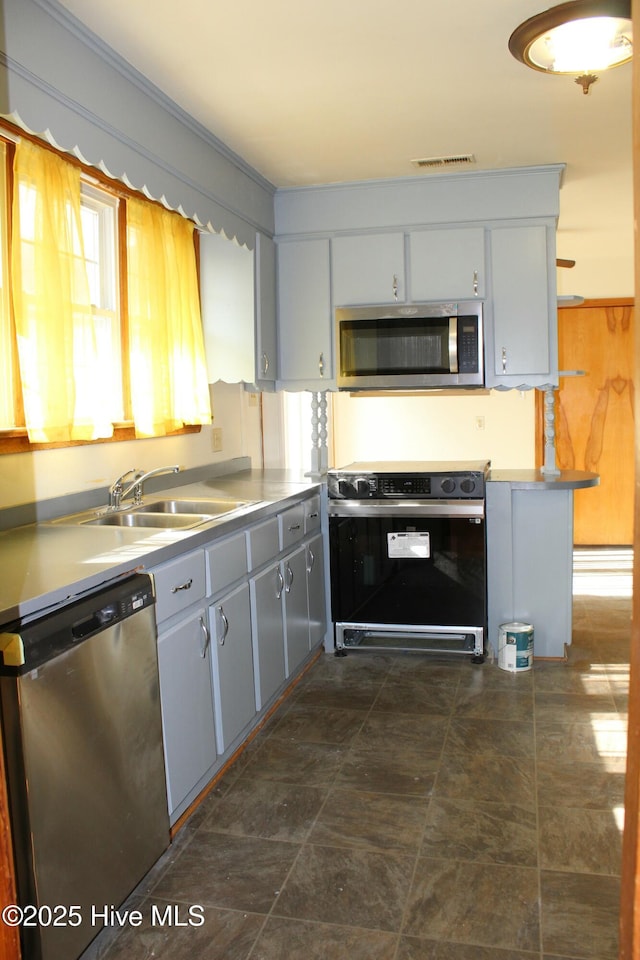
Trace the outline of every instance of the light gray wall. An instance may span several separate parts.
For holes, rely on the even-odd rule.
[[[70,153],[158,199],[165,198],[169,206],[253,247],[257,230],[274,235],[273,186],[197,124],[63,10],[54,0],[0,0],[0,112]],[[186,469],[248,455],[258,467],[261,461],[260,412],[240,386],[219,384],[212,388],[214,424],[223,430],[223,450],[214,454],[210,425],[197,434],[4,455],[0,475],[0,508],[78,493],[91,493],[134,465],[147,469],[166,463],[181,463]]]
[[[28,129],[39,135],[49,132],[51,141],[116,177],[126,177],[133,187],[146,190],[155,200],[165,197],[170,207],[252,245],[256,228],[272,236],[274,187],[178,107],[53,0],[3,0],[3,34],[0,58],[0,114],[17,116]]]

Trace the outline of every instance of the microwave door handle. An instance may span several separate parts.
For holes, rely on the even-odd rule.
[[[457,333],[457,317],[449,317],[449,339],[448,343],[449,353],[449,367],[450,373],[458,373]]]

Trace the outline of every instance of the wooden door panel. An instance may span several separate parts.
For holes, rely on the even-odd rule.
[[[574,542],[579,545],[596,544],[631,544],[633,540],[634,454],[634,313],[632,300],[607,301],[587,301],[582,307],[559,309],[559,366],[561,370],[584,370],[586,375],[578,377],[563,377],[557,396],[556,437],[557,461],[559,468],[593,471],[600,475],[600,487],[575,491]]]

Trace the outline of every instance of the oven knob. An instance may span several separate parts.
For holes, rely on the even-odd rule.
[[[475,482],[472,478],[467,478],[462,481],[461,486],[461,490],[466,494],[470,494],[474,492],[475,486]]]
[[[356,491],[354,485],[350,480],[340,479],[338,482],[338,492],[340,496],[347,499],[352,498],[356,495]]]
[[[358,497],[366,497],[369,493],[369,481],[365,478],[358,478],[355,483],[355,490]]]
[[[445,478],[441,483],[441,487],[442,491],[446,494],[450,494],[454,492],[455,488],[455,481],[451,478]]]

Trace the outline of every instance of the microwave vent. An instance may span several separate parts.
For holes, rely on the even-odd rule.
[[[450,166],[457,166],[475,163],[475,156],[472,154],[457,155],[434,157],[419,158],[410,160],[412,164],[419,168],[440,168]]]

